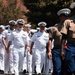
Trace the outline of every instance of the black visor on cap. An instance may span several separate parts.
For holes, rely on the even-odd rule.
[[[16,24],[13,22],[8,25],[10,25],[14,26]]]
[[[18,25],[24,25],[19,23],[18,23]]]
[[[18,23],[19,25],[23,25],[23,22],[19,21]]]
[[[59,15],[59,17],[62,16],[68,17],[68,14],[67,13],[63,13]]]

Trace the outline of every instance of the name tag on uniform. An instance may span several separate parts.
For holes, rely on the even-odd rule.
[[[43,36],[46,38],[48,38],[48,36]]]
[[[23,36],[26,36],[24,33]]]
[[[36,36],[39,37],[41,36]]]
[[[1,46],[1,41],[0,44]]]

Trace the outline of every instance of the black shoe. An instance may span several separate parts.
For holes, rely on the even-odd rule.
[[[27,73],[26,70],[23,70],[23,74],[26,74]]]
[[[11,75],[16,75],[14,74],[8,74]]]
[[[4,71],[2,70],[0,70],[0,74],[4,74]]]
[[[16,75],[13,73],[9,73],[9,75]]]
[[[41,75],[41,73],[40,73],[36,75]]]

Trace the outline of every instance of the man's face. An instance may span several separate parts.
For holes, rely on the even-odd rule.
[[[1,28],[0,29],[0,33],[5,30]]]
[[[0,28],[0,34],[2,32],[2,28]]]
[[[40,30],[41,32],[45,31],[45,26],[40,26]]]
[[[26,27],[26,31],[30,31],[31,28],[30,27]]]
[[[17,26],[20,28],[24,27],[23,26],[23,24],[18,24]]]
[[[66,19],[68,19],[66,18],[68,17],[63,15],[58,18],[62,21],[64,21]]]
[[[44,30],[45,28],[45,26],[40,26],[40,30]]]
[[[12,29],[12,31],[15,27],[15,25],[10,25],[10,29]]]

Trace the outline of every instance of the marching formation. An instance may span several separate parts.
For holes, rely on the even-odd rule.
[[[0,25],[0,74],[4,74],[19,75],[20,72],[24,74],[27,73],[29,74],[27,75],[32,75],[34,72],[37,75],[41,75],[41,73],[45,73],[43,74],[48,75],[49,73],[49,72],[53,74],[51,75],[75,75],[75,2],[73,2],[70,6],[71,9],[67,8],[64,8],[58,11],[57,14],[59,18],[60,22],[56,24],[55,25],[48,28],[46,28],[47,23],[43,21],[39,22],[38,24],[38,28],[34,29],[30,29],[32,28],[31,24],[25,24],[25,23],[24,19],[17,19],[17,21],[13,20],[10,20],[8,26]],[[70,18],[69,16],[72,12],[72,16]]]

